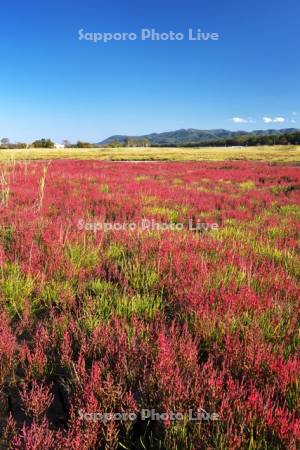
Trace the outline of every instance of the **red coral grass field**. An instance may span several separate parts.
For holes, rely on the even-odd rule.
[[[118,163],[90,161],[56,161],[2,164],[0,170],[0,439],[2,448],[35,450],[66,449],[231,449],[296,449],[300,435],[299,408],[299,383],[300,173],[297,167],[250,162],[186,163]]]

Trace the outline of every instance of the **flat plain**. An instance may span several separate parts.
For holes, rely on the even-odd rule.
[[[240,147],[236,148],[228,147],[178,148],[94,148],[78,149],[80,148],[57,149],[40,149],[34,148],[15,150],[0,150],[0,160],[35,160],[68,159],[93,160],[130,161],[209,161],[236,160],[248,160],[281,163],[300,163],[300,146],[264,146],[260,147]]]

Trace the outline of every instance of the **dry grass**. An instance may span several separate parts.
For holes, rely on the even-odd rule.
[[[300,163],[300,146],[263,146],[259,147],[229,148],[215,148],[211,147],[203,148],[95,148],[79,149],[75,148],[65,149],[42,149],[0,150],[0,160],[37,160],[66,159],[95,160],[122,161],[213,161],[240,160],[251,160],[281,163]]]

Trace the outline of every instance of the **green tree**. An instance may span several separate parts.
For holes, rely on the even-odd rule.
[[[52,148],[54,147],[54,143],[49,139],[42,138],[42,139],[34,141],[32,144],[33,147],[36,148]]]
[[[77,141],[76,147],[79,148],[91,148],[95,146],[92,143],[80,141]]]

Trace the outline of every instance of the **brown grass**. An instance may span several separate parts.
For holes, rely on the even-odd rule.
[[[209,161],[247,160],[282,163],[300,163],[300,146],[260,146],[262,147],[226,148],[222,147],[218,148],[211,147],[199,148],[93,148],[79,149],[75,148],[65,149],[40,149],[0,150],[0,160],[38,160],[67,159],[94,160],[123,161]]]

